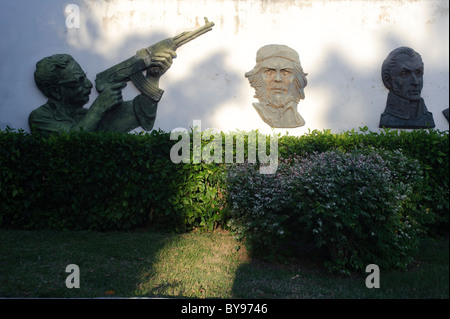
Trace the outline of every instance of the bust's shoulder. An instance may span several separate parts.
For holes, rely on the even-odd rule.
[[[31,111],[29,117],[32,118],[45,116],[49,116],[53,111],[53,109],[50,103],[46,102],[48,103],[46,103]]]

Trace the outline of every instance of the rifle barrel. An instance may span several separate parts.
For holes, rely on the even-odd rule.
[[[205,25],[193,31],[184,32],[174,37],[173,40],[177,48],[185,44],[186,43],[191,41],[207,32],[211,31],[214,24],[213,22],[209,22],[207,18],[205,16]]]

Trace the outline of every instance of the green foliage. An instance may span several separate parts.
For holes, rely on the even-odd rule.
[[[257,166],[246,163],[232,166],[228,171],[227,185],[230,214],[229,226],[241,240],[245,238],[250,249],[257,256],[267,258],[278,256],[294,255],[300,251],[311,250],[311,244],[327,250],[329,256],[326,265],[330,270],[346,273],[353,269],[360,269],[369,263],[375,263],[385,268],[405,267],[416,250],[419,237],[431,233],[448,231],[448,182],[449,178],[448,159],[448,131],[427,130],[405,131],[384,130],[379,133],[369,132],[367,128],[362,128],[360,132],[351,131],[333,135],[328,129],[322,132],[314,131],[301,137],[283,136],[278,140],[280,159],[277,173],[269,176],[258,175]]]
[[[410,171],[406,183],[397,177],[403,172],[390,169],[386,161],[374,150],[367,155],[356,152],[329,151],[317,153],[300,160],[298,169],[294,170],[299,173],[292,182],[299,223],[305,225],[304,229],[312,234],[317,247],[326,246],[332,259],[326,264],[332,271],[346,272],[350,269],[362,270],[367,264],[374,263],[384,269],[395,268],[404,268],[410,261],[417,248],[421,225],[410,215],[416,215],[415,210],[404,211],[405,201],[411,201],[412,187],[421,177],[420,167],[417,165]],[[400,153],[389,155],[397,163],[409,161]]]
[[[258,131],[209,134],[204,132],[194,138],[197,131],[189,132],[190,159],[186,162],[173,163],[170,158],[171,150],[178,141],[170,139],[170,134],[162,131],[153,131],[148,134],[132,134],[108,132],[72,132],[49,136],[32,135],[22,131],[0,130],[0,226],[27,229],[63,229],[124,230],[140,228],[181,232],[196,228],[207,231],[220,227],[230,227],[242,238],[250,238],[255,250],[266,251],[264,247],[286,247],[286,237],[296,242],[310,240],[291,210],[279,208],[292,205],[284,195],[292,185],[282,184],[277,178],[295,157],[335,150],[346,152],[358,151],[366,155],[376,149],[390,171],[395,172],[403,184],[412,184],[406,177],[415,164],[404,160],[401,167],[396,160],[396,151],[419,162],[422,178],[413,182],[407,197],[402,202],[402,211],[409,211],[408,215],[429,231],[440,231],[448,229],[448,165],[448,131],[428,130],[401,131],[387,130],[375,133],[363,128],[360,132],[352,131],[334,134],[329,131],[313,131],[300,137],[284,136],[278,138],[278,150],[281,161],[276,174],[262,176],[258,170],[259,148],[266,145],[266,152],[270,149],[269,140],[260,142]],[[245,160],[252,162],[241,174],[240,181],[227,179],[230,158],[239,163]],[[209,160],[194,161],[194,155],[200,149],[210,151]],[[281,226],[287,223],[298,223],[298,230],[292,231]],[[231,200],[230,191],[234,186],[237,191]],[[242,210],[238,213],[233,206],[237,203]],[[268,199],[263,201],[257,195]],[[232,147],[226,144],[232,141]]]
[[[448,230],[449,220],[449,137],[449,132],[432,129],[422,130],[412,130],[408,131],[402,130],[384,129],[378,133],[369,131],[366,126],[358,132],[353,130],[335,134],[328,130],[321,131],[314,130],[300,137],[284,136],[279,140],[279,149],[280,157],[287,158],[296,155],[300,155],[315,152],[322,152],[332,149],[339,149],[345,151],[349,151],[357,148],[361,149],[373,147],[390,151],[401,150],[403,154],[413,159],[418,160],[424,173],[424,182],[416,186],[416,192],[422,196],[420,204],[438,216],[433,230],[442,232]]]
[[[0,213],[2,224],[9,227],[31,229],[64,229],[123,230],[141,227],[149,227],[160,230],[182,232],[195,227],[199,227],[211,230],[220,225],[223,219],[223,214],[220,210],[220,166],[203,163],[194,165],[186,164],[173,164],[170,158],[170,151],[174,143],[169,139],[169,134],[159,131],[140,135],[120,133],[100,132],[93,133],[81,132],[63,133],[47,137],[27,134],[22,131],[16,132],[6,131],[0,133],[1,156],[0,161]]]
[[[259,173],[259,166],[251,163],[246,162],[242,164],[231,165],[227,172],[227,201],[230,213],[230,218],[228,225],[235,233],[236,238],[241,240],[245,238],[249,249],[256,255],[260,256],[273,257],[276,252],[280,252],[290,228],[284,227],[291,214],[292,200],[291,186],[289,181],[290,175],[286,174],[284,165],[281,162],[275,175],[263,175]]]
[[[317,248],[326,247],[330,257],[326,264],[330,270],[346,273],[353,269],[360,270],[367,264],[374,263],[385,269],[406,266],[417,249],[419,235],[423,232],[422,225],[413,217],[429,213],[418,211],[418,197],[414,196],[414,185],[421,182],[422,172],[417,161],[409,159],[400,152],[391,152],[374,150],[344,152],[339,150],[321,152],[288,159],[281,159],[277,174],[267,175],[258,174],[254,164],[233,165],[228,172],[228,190],[231,215],[230,226],[239,235],[246,238],[254,254],[265,257],[286,254],[295,254],[295,244],[300,248],[311,240]]]

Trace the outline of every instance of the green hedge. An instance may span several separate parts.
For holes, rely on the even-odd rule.
[[[32,135],[22,132],[2,131],[0,135],[0,221],[3,226],[18,228],[35,229],[45,228],[62,229],[126,230],[141,227],[180,232],[197,227],[211,230],[219,225],[223,219],[220,201],[220,165],[202,163],[197,165],[171,163],[170,150],[175,141],[170,141],[170,134],[155,130],[150,134],[97,133],[73,132],[47,137]]]
[[[182,232],[196,227],[207,230],[226,225],[229,216],[225,199],[226,182],[225,175],[227,165],[203,162],[199,164],[182,163],[174,164],[170,159],[170,150],[177,141],[171,141],[169,132],[153,131],[149,134],[142,134],[69,132],[47,137],[9,130],[0,131],[0,227],[34,229],[44,228],[63,229],[125,230],[139,228],[149,228],[161,230]],[[359,132],[352,131],[336,134],[326,131],[314,131],[301,137],[285,136],[279,137],[278,144],[279,156],[284,158],[316,151],[321,152],[331,149],[349,150],[358,147],[375,147],[390,150],[401,149],[406,155],[418,160],[424,168],[426,184],[421,185],[424,205],[441,217],[441,223],[448,225],[448,131],[428,130],[404,131],[386,130],[376,134],[364,129]],[[191,151],[194,146],[191,132]],[[222,144],[226,135],[222,133]]]

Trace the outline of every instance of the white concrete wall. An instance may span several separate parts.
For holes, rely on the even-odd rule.
[[[270,132],[270,128],[262,121],[252,106],[254,91],[243,74],[253,68],[257,49],[266,44],[285,44],[298,51],[304,71],[309,73],[305,100],[300,101],[298,108],[306,123],[304,127],[288,130],[290,135],[299,135],[314,129],[330,129],[335,132],[367,126],[373,131],[378,131],[379,116],[384,110],[388,91],[382,84],[380,73],[382,62],[391,50],[400,46],[410,46],[422,55],[425,66],[423,97],[429,110],[433,113],[437,129],[448,130],[448,123],[441,111],[449,106],[449,4],[447,0],[388,1],[360,0],[339,1],[335,0],[143,0],[1,0],[0,6],[1,47],[0,56],[0,128],[8,124],[14,128],[28,129],[27,117],[32,110],[47,101],[36,87],[33,78],[35,63],[43,57],[57,53],[69,53],[77,60],[93,82],[97,73],[135,54],[138,49],[203,24],[203,16],[216,23],[212,31],[179,48],[172,67],[163,77],[160,84],[165,93],[160,103],[155,127],[168,131],[178,127],[190,128],[195,120],[202,120],[202,129],[213,128],[225,131],[258,129],[263,132]],[[80,10],[80,28],[67,29],[65,9],[68,4],[76,4]],[[134,97],[137,92],[130,83],[124,93],[126,99]],[[98,94],[92,90],[91,103]],[[287,130],[276,130],[283,134]]]

